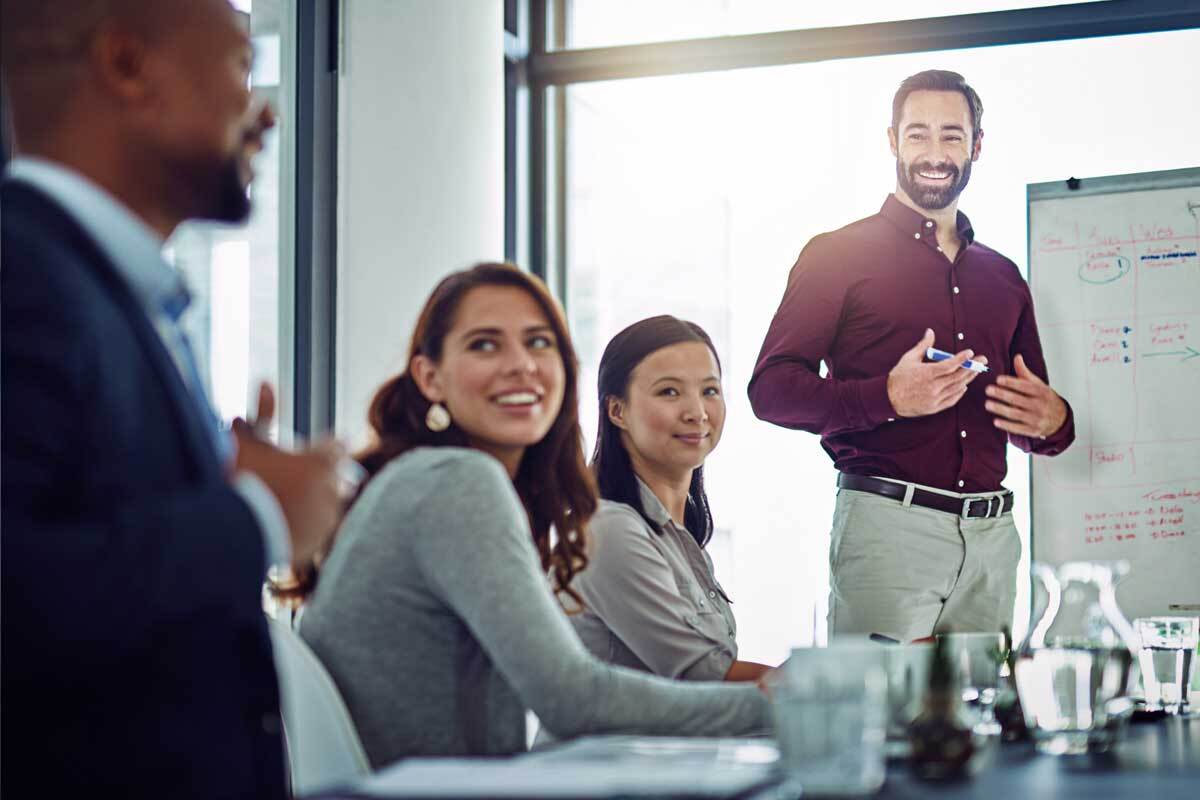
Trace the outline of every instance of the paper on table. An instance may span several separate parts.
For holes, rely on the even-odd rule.
[[[772,781],[778,752],[770,741],[748,739],[675,739],[622,736],[618,737],[589,737],[544,751],[507,759],[463,758],[408,759],[383,770],[353,788],[355,795],[394,798],[461,798],[488,797],[571,798],[632,797],[674,795],[728,797]]]

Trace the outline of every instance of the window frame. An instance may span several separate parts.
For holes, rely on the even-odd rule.
[[[524,93],[527,102],[506,104],[506,132],[516,143],[519,131],[525,131],[526,163],[506,162],[505,216],[507,229],[515,232],[511,249],[506,239],[506,257],[516,258],[547,283],[565,308],[568,299],[566,251],[567,124],[566,87],[581,83],[817,62],[829,60],[1102,37],[1200,28],[1200,11],[1192,0],[1113,0],[836,27],[805,29],[582,49],[564,49],[571,12],[571,0],[507,0],[516,6],[510,16],[518,30],[508,32],[523,43],[519,56],[506,58],[516,91]],[[518,248],[515,239],[517,231],[526,232],[527,245]],[[517,191],[518,178],[525,177],[524,191]]]
[[[296,3],[295,143],[293,169],[295,192],[292,235],[293,263],[290,324],[285,320],[281,334],[293,345],[291,387],[281,386],[281,395],[293,399],[289,426],[296,435],[306,438],[333,430],[335,417],[337,264],[337,134],[338,82],[341,52],[341,3],[337,0]]]
[[[579,49],[564,49],[573,0],[508,0],[518,5],[519,58],[509,58],[508,71],[525,102],[506,104],[506,136],[526,147],[523,159],[506,160],[505,228],[526,238],[505,252],[545,281],[568,313],[567,209],[567,88],[582,83],[677,75],[856,58],[1200,29],[1200,8],[1191,0],[1114,0],[879,23]],[[1030,515],[1028,533],[1031,550],[1036,533]],[[1032,503],[1032,469],[1027,496]]]

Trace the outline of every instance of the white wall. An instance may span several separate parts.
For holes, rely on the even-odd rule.
[[[417,314],[435,283],[447,273],[481,260],[497,260],[503,256],[503,8],[500,0],[343,0],[343,58],[339,88],[339,195],[336,399],[336,431],[355,446],[364,442],[366,409],[377,386],[401,369]]]

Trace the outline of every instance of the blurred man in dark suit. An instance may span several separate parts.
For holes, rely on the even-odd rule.
[[[341,512],[334,467],[341,452],[332,444],[297,453],[282,452],[241,426],[235,436],[219,429],[178,319],[190,299],[180,277],[160,257],[161,242],[186,218],[238,222],[247,218],[251,161],[274,117],[269,107],[254,103],[247,84],[252,54],[246,26],[225,0],[2,0],[0,56],[16,149],[0,187],[2,242],[0,273],[2,373],[2,446],[3,792],[6,796],[233,797],[281,798],[286,793],[275,673],[259,597],[268,564],[308,561],[333,529]],[[260,404],[261,416],[274,413],[268,392]]]

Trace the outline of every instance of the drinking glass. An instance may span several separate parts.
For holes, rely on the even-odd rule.
[[[1071,646],[1041,648],[1022,655],[1016,666],[1017,685],[1026,716],[1040,751],[1052,754],[1076,754],[1109,748],[1115,742],[1133,706],[1124,694],[1132,664],[1131,653],[1125,648]]]
[[[996,719],[994,709],[1000,676],[1001,667],[1005,662],[1006,642],[1002,633],[964,632],[943,634],[938,637],[944,639],[955,667],[964,705],[971,713],[976,723],[975,732],[985,735],[1000,735],[1000,726]]]
[[[798,787],[804,794],[859,795],[879,790],[885,778],[884,744],[887,713],[887,678],[883,663],[885,649],[874,643],[834,643],[827,647],[794,649],[772,689],[772,695],[781,765],[787,787]]]
[[[884,647],[884,661],[887,672],[887,699],[888,713],[887,734],[889,739],[907,740],[909,725],[921,710],[921,704],[929,683],[929,675],[933,652],[932,643],[916,644],[897,644]]]
[[[271,565],[268,569],[262,589],[262,607],[265,614],[270,618],[284,622],[289,626],[295,628],[308,592],[311,588],[311,574],[298,575],[290,566]]]
[[[1134,623],[1141,642],[1139,657],[1147,710],[1162,710],[1171,715],[1184,714],[1188,712],[1188,690],[1190,686],[1195,653],[1200,635],[1200,617],[1146,617],[1136,619]]]

